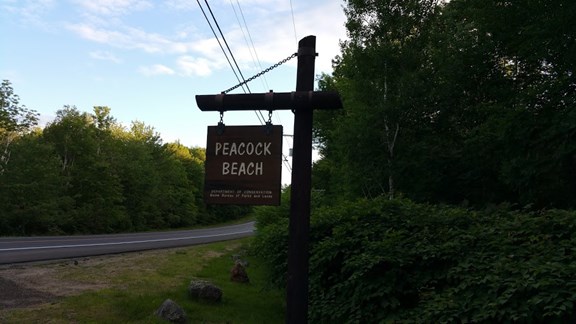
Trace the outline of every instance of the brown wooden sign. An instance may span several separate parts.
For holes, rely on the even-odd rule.
[[[275,205],[280,205],[282,153],[282,126],[271,126],[224,126],[219,133],[219,126],[209,126],[208,130],[206,151],[205,172],[204,201],[209,204]]]

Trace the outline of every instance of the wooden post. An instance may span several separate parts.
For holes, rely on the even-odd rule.
[[[289,230],[287,291],[287,312],[286,323],[295,324],[307,323],[308,315],[308,276],[310,211],[311,197],[312,138],[313,108],[309,106],[294,110],[294,134],[290,213]],[[315,36],[309,36],[299,41],[296,91],[312,91],[314,84],[314,63],[316,55],[315,48]]]
[[[316,55],[315,46],[316,40],[315,36],[308,36],[299,41],[296,91],[289,93],[234,94],[196,95],[196,102],[201,111],[256,110],[254,109],[271,110],[292,109],[294,113],[293,157],[291,195],[288,253],[287,308],[286,323],[302,324],[308,321],[308,277],[310,210],[311,194],[312,146],[312,122],[314,109],[342,109],[342,102],[337,92],[313,92],[314,82],[314,64]]]

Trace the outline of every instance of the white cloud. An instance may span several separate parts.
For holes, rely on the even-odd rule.
[[[124,34],[120,32],[115,31],[101,30],[89,25],[85,24],[75,24],[73,25],[68,25],[68,28],[79,35],[81,37],[95,42],[102,43],[111,44],[109,45],[118,44],[125,44],[129,41],[128,37]],[[124,47],[123,45],[118,47]]]
[[[79,4],[83,8],[89,12],[93,14],[110,16],[114,16],[123,15],[133,11],[145,10],[153,7],[153,5],[150,1],[144,0],[76,0],[75,2]]]
[[[89,53],[90,57],[94,58],[95,59],[109,61],[116,63],[120,63],[123,61],[117,57],[113,54],[109,52],[103,51],[94,51]]]
[[[206,58],[197,58],[189,56],[183,56],[177,59],[177,64],[180,69],[181,73],[185,76],[209,76],[212,72],[212,68],[217,67],[217,64],[215,64]]]
[[[174,41],[162,35],[155,33],[148,33],[136,28],[124,27],[119,30],[112,30],[103,28],[99,28],[88,24],[70,24],[67,28],[85,39],[119,48],[132,49],[139,49],[149,53],[176,53],[180,54],[188,52],[192,46],[189,43]]]
[[[244,34],[238,23],[229,22],[229,26],[224,28],[227,41],[230,46],[235,57],[243,70],[255,65],[256,56],[262,67],[265,68],[278,62],[293,53],[297,51],[297,41],[308,35],[316,35],[316,51],[320,54],[316,59],[316,73],[332,71],[331,60],[340,53],[339,41],[347,38],[344,25],[345,17],[340,3],[331,0],[308,2],[294,1],[294,23],[292,16],[292,11],[285,0],[275,6],[263,0],[247,0],[241,2],[256,53],[253,52],[251,42],[247,43],[245,39],[250,37]],[[211,37],[195,42],[190,49],[195,52],[212,60],[216,57],[225,62],[224,56],[215,39]],[[285,64],[295,66],[296,58]],[[226,68],[227,64],[220,64],[219,67]],[[296,26],[297,40],[295,36],[294,26]],[[248,3],[253,4],[249,8]]]
[[[18,15],[22,23],[34,25],[44,29],[49,29],[48,24],[43,20],[43,16],[49,12],[54,7],[55,1],[53,0],[26,0],[22,1],[8,0],[0,4],[0,9],[14,15]]]
[[[195,10],[193,9],[199,8],[198,7],[196,2],[192,0],[169,0],[164,3],[168,8],[170,8],[176,10]]]
[[[287,1],[274,0],[275,7],[264,0],[246,0],[241,2],[256,51],[255,56],[251,44],[247,44],[246,37],[235,18],[220,20],[220,24],[235,58],[245,74],[251,74],[254,70],[256,54],[262,69],[274,64],[297,50],[297,40],[294,34],[294,25],[299,39],[307,35],[317,35],[317,46],[316,73],[332,71],[331,60],[340,53],[339,41],[346,38],[345,17],[340,3],[329,0],[310,2],[295,2],[294,11],[294,24],[290,7]],[[196,20],[191,24],[184,23],[174,27],[172,34],[161,32],[150,32],[134,25],[127,25],[118,18],[88,20],[75,24],[69,24],[68,28],[82,38],[117,48],[135,50],[158,55],[180,55],[176,63],[175,74],[190,76],[208,76],[216,69],[229,68],[218,43],[208,29],[204,20]],[[152,6],[149,1],[137,0],[106,0],[102,1],[84,0],[75,0],[92,12],[111,15],[138,9],[146,9]],[[162,4],[172,8],[193,9],[185,6],[193,1],[171,0]],[[232,15],[230,7],[220,7],[220,11]],[[295,66],[295,59],[285,65]],[[153,24],[145,28],[155,28]]]
[[[156,65],[148,66],[144,66],[139,68],[139,72],[144,75],[146,76],[167,75],[174,75],[175,71],[172,69],[164,65],[158,64],[154,64]]]

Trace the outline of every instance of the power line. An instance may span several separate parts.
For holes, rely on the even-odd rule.
[[[204,1],[217,28],[228,51],[236,68],[235,70],[214,29],[204,9],[198,0],[196,0],[204,16],[218,43],[237,79],[239,83],[243,83],[242,88],[245,93],[244,84],[249,93],[252,93],[245,79],[235,58],[217,21],[207,0]],[[258,57],[250,34],[239,2],[237,1],[237,3],[243,18],[246,29],[248,33],[253,46],[256,57]],[[262,125],[267,121],[260,110],[255,111],[257,117]],[[287,158],[282,151],[283,161],[291,173],[291,167],[288,163],[289,163]],[[294,26],[294,31],[296,31],[295,28],[295,23]],[[258,62],[260,66],[260,62],[258,58]],[[237,75],[236,70],[239,71]],[[241,77],[242,81],[239,81]],[[239,78],[238,74],[241,76]],[[236,13],[234,9],[235,15]],[[294,24],[294,18],[293,21]]]
[[[231,51],[215,17],[207,1],[205,0],[206,5],[210,12],[211,16],[219,31],[222,38],[225,43],[232,58],[238,70],[238,73],[237,73],[232,64],[226,52],[207,15],[204,9],[198,0],[196,0],[209,26],[229,64],[235,76],[239,83],[243,82],[241,81],[238,75],[239,72],[243,80],[244,78],[233,55],[232,51]],[[255,111],[255,113],[260,122],[262,124],[265,120],[262,114]],[[248,92],[252,93],[251,92],[247,84],[246,86]],[[243,91],[246,93],[243,85],[242,87]]]
[[[241,22],[237,12],[236,7],[231,0],[229,0],[230,4],[234,12],[234,14],[242,32],[244,40],[247,46],[252,60],[255,66],[261,70],[263,70],[258,57],[256,49],[252,40],[250,32],[248,26],[244,17],[242,9],[238,0],[236,1],[238,6],[239,11],[242,16],[243,23]],[[265,76],[260,80],[265,90],[269,89]],[[249,43],[248,38],[251,38]]]
[[[292,0],[289,0],[290,4],[291,13],[293,25],[294,34],[296,42],[297,43],[298,43],[298,39],[297,35],[295,22],[294,13],[292,2]]]
[[[232,52],[218,23],[215,17],[207,0],[204,0],[207,7],[210,13],[212,18],[215,23],[218,30],[231,57],[241,77],[242,81],[245,81],[244,77],[234,56]],[[249,93],[252,93],[251,92],[248,85],[246,83],[246,89],[247,87]]]
[[[219,32],[234,63],[243,82],[246,83],[245,85],[249,93],[251,93],[251,91],[247,83],[234,56],[218,23],[215,17],[207,0],[204,0],[207,7],[213,20],[214,21]],[[262,123],[266,120],[265,119],[261,111],[255,111],[256,114],[260,122]],[[257,115],[259,114],[260,116]]]
[[[237,74],[233,67],[231,62],[218,37],[208,17],[205,12],[204,8],[200,4],[199,0],[196,0],[209,26],[219,45],[234,74],[240,83],[240,79]]]
[[[244,28],[242,26],[242,23],[240,23],[238,16],[234,7],[231,0],[230,0],[234,13],[242,31],[246,43],[247,43],[252,60],[254,61],[254,56],[256,57],[257,64],[261,71],[263,69],[261,63],[258,56],[257,51],[255,46],[248,26],[240,4],[238,0],[236,0],[237,5],[242,18],[243,24],[244,24]],[[291,166],[287,156],[282,152],[282,161],[286,168],[291,172]],[[250,45],[246,39],[246,36],[244,32],[245,27],[247,35],[250,41]],[[267,90],[269,88],[267,82],[264,76],[264,82]],[[279,120],[279,124],[282,124],[280,120],[279,114],[276,114],[276,118]],[[253,48],[254,55],[252,57],[252,50]],[[262,115],[261,111],[257,111],[261,114]],[[261,117],[264,119],[264,116]]]
[[[253,40],[244,16],[243,11],[240,4],[238,0],[235,1],[237,2],[242,19],[246,28],[251,45],[254,51],[254,52],[258,66],[260,70],[264,70],[259,59]],[[266,90],[269,90],[269,88],[266,77],[264,75],[263,77],[264,81],[266,85]]]

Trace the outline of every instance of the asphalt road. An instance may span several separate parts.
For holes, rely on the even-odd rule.
[[[6,264],[81,257],[137,251],[185,246],[235,239],[250,236],[254,231],[254,221],[249,223],[204,229],[162,232],[152,232],[105,235],[54,236],[32,237],[0,237],[0,264]]]

